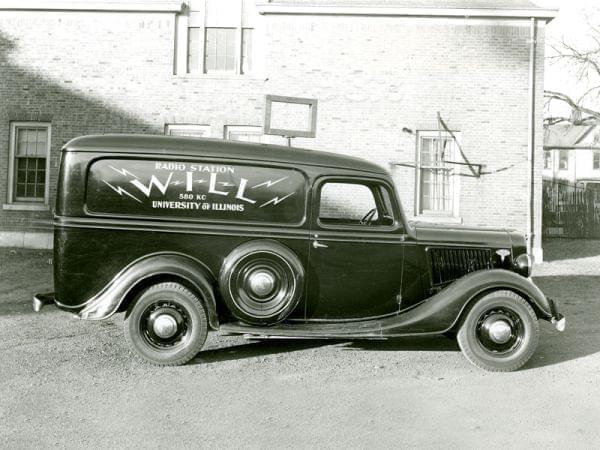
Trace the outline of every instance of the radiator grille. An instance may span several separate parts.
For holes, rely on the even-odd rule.
[[[488,269],[492,268],[491,259],[491,249],[441,248],[427,248],[431,269],[433,286],[439,286],[453,281],[469,273],[477,270]]]

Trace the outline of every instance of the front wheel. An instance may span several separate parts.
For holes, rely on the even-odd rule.
[[[130,307],[127,312],[124,324],[126,338],[132,349],[144,360],[157,365],[179,365],[184,364],[196,356],[202,347],[206,339],[208,330],[206,310],[202,301],[190,290],[181,284],[173,282],[162,282],[151,286],[140,293]]]
[[[457,341],[463,353],[470,362],[479,367],[489,371],[504,372],[513,371],[523,366],[532,356],[537,346],[539,338],[539,325],[535,312],[525,299],[511,291],[494,291],[484,296],[474,304],[466,316],[457,334]]]

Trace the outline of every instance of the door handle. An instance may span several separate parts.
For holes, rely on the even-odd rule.
[[[313,248],[317,249],[318,248],[327,248],[329,247],[325,244],[322,244],[317,241],[318,240],[313,240]]]

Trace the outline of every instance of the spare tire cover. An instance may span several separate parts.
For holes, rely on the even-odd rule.
[[[232,314],[237,318],[247,323],[257,325],[267,325],[277,323],[285,319],[297,305],[302,295],[305,274],[303,266],[296,255],[290,249],[275,241],[267,240],[257,240],[244,243],[233,250],[224,260],[219,277],[219,285],[222,296]]]

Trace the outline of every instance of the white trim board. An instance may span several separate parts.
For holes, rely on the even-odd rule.
[[[53,232],[29,232],[7,231],[0,231],[0,247],[30,248],[31,249],[53,249]]]
[[[4,0],[0,2],[0,10],[36,10],[83,11],[116,11],[125,12],[129,11],[134,12],[167,12],[178,13],[182,11],[183,7],[183,2],[179,0],[147,1],[128,1],[106,0],[91,1],[61,0]]]
[[[511,9],[489,8],[470,9],[462,8],[429,8],[377,7],[367,6],[319,5],[299,6],[283,4],[257,4],[258,13],[265,15],[275,15],[279,14],[290,15],[345,15],[378,16],[450,17],[495,18],[537,18],[549,21],[556,17],[558,10],[550,9]]]

